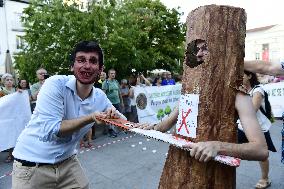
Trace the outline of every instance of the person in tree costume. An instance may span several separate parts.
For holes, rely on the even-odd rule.
[[[236,171],[235,167],[231,167],[211,160],[217,155],[226,155],[249,160],[265,160],[268,156],[268,152],[264,137],[260,129],[250,97],[242,90],[244,53],[246,15],[244,9],[226,6],[208,5],[193,10],[187,17],[187,27],[186,48],[184,64],[184,69],[182,85],[182,95],[193,94],[198,95],[199,99],[197,120],[196,137],[190,138],[177,134],[179,129],[176,129],[176,135],[188,139],[194,143],[184,147],[192,148],[189,152],[170,145],[170,147],[161,178],[159,184],[159,188],[180,189],[184,188],[195,189],[223,189],[236,188]],[[169,117],[156,125],[141,124],[139,128],[153,129],[164,132],[170,129],[177,121],[178,116],[181,112],[180,108],[175,108]],[[249,143],[241,144],[237,144],[237,133],[236,120],[239,117],[244,127]]]

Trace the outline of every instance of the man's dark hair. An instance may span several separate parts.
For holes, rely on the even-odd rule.
[[[76,53],[81,51],[82,52],[97,52],[99,56],[99,68],[101,69],[103,66],[103,52],[101,48],[97,42],[93,41],[82,41],[78,43],[77,43],[74,48],[72,52],[70,57],[71,65],[72,66],[73,66],[75,61]]]

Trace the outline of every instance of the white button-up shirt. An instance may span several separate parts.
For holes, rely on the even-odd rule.
[[[56,163],[64,160],[77,153],[76,146],[79,140],[86,134],[93,124],[88,125],[68,136],[58,137],[58,134],[62,120],[69,120],[78,118],[89,114],[93,112],[101,112],[112,106],[112,105],[103,91],[94,87],[89,97],[83,100],[77,95],[76,86],[76,80],[74,76],[69,76],[57,75],[46,80],[39,93],[36,107],[28,124],[22,132],[17,141],[13,154],[15,158],[40,163]]]

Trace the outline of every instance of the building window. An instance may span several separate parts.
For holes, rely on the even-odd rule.
[[[260,60],[260,53],[255,53],[255,60]]]
[[[24,40],[23,42],[22,36],[18,36],[17,34],[16,39],[16,49],[20,49],[24,44]]]
[[[269,61],[269,44],[262,44],[262,60],[267,61]]]
[[[22,13],[20,13],[14,12],[14,16],[12,20],[12,30],[14,31],[18,31],[23,32],[24,30],[23,23],[22,25],[21,19]]]

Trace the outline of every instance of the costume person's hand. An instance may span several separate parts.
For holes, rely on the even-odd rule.
[[[220,143],[217,141],[207,141],[209,142],[205,142],[191,143],[182,147],[186,148],[190,148],[190,153],[191,157],[193,157],[197,160],[201,162],[207,162],[217,156],[217,155],[220,150]]]

